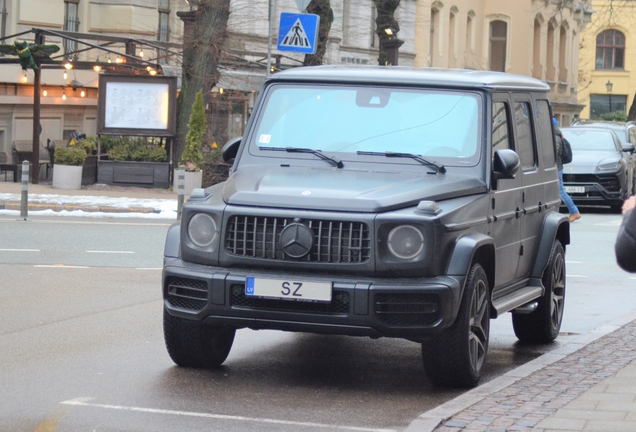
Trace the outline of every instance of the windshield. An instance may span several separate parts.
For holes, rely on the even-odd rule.
[[[277,85],[273,87],[268,94],[252,143],[259,148],[305,148],[333,154],[344,160],[354,160],[367,157],[357,152],[392,152],[419,155],[433,161],[443,160],[444,165],[460,165],[475,164],[478,159],[480,100],[478,94],[463,92],[344,86]],[[382,157],[382,163],[415,163],[409,158],[393,158],[389,161]],[[278,152],[263,152],[262,156],[282,155]]]
[[[568,140],[573,150],[607,151],[617,151],[616,144],[612,135],[611,131],[605,130],[586,130],[582,128],[578,129],[575,128],[571,129],[562,129],[563,136]]]

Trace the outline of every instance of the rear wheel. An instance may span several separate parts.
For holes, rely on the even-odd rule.
[[[520,341],[530,343],[548,343],[553,341],[557,338],[561,325],[563,316],[565,295],[565,254],[561,241],[555,240],[551,252],[550,258],[542,279],[545,289],[545,293],[538,301],[538,306],[536,310],[529,314],[512,313],[512,321],[515,334]]]
[[[232,327],[217,327],[195,322],[191,322],[171,315],[164,309],[163,319],[164,337],[167,350],[172,360],[178,365],[184,367],[211,368],[220,366],[226,359],[232,347],[236,329]]]
[[[480,379],[484,370],[489,341],[490,307],[488,281],[484,270],[480,264],[474,264],[469,273],[456,321],[453,325],[428,341],[422,344],[422,357],[428,379],[434,384],[440,386],[472,387],[476,386]]]

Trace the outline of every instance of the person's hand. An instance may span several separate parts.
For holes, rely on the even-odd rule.
[[[636,196],[633,195],[624,201],[622,208],[622,214],[624,215],[636,207]]]

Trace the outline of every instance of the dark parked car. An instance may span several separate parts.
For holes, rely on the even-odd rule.
[[[606,128],[580,127],[561,128],[564,137],[570,142],[573,153],[573,161],[569,164],[563,166],[564,187],[575,203],[585,205],[608,205],[617,210],[621,208],[623,201],[634,192],[634,176],[635,164],[633,155],[635,147],[629,143],[621,144],[620,139],[614,131]]]
[[[489,342],[489,321],[511,311],[515,333],[522,342],[547,343],[557,338],[563,315],[565,288],[565,248],[569,241],[569,219],[559,212],[560,199],[547,84],[531,78],[494,72],[406,68],[325,66],[298,68],[274,74],[265,83],[243,136],[223,146],[224,159],[235,160],[227,182],[194,191],[184,207],[181,221],[168,229],[163,272],[164,332],[167,349],[175,364],[188,367],[215,367],[226,361],[237,328],[251,328],[357,336],[405,338],[421,344],[424,367],[429,379],[437,385],[475,386],[483,374]]]

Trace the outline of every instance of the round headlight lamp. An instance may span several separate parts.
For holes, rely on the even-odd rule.
[[[424,247],[424,238],[421,232],[413,226],[409,225],[403,225],[393,228],[388,235],[388,247],[390,252],[396,257],[403,260],[409,260],[414,258],[421,253]]]
[[[210,246],[215,239],[217,234],[217,225],[210,215],[203,213],[198,213],[191,218],[188,223],[188,236],[191,242],[195,245],[202,248]]]

